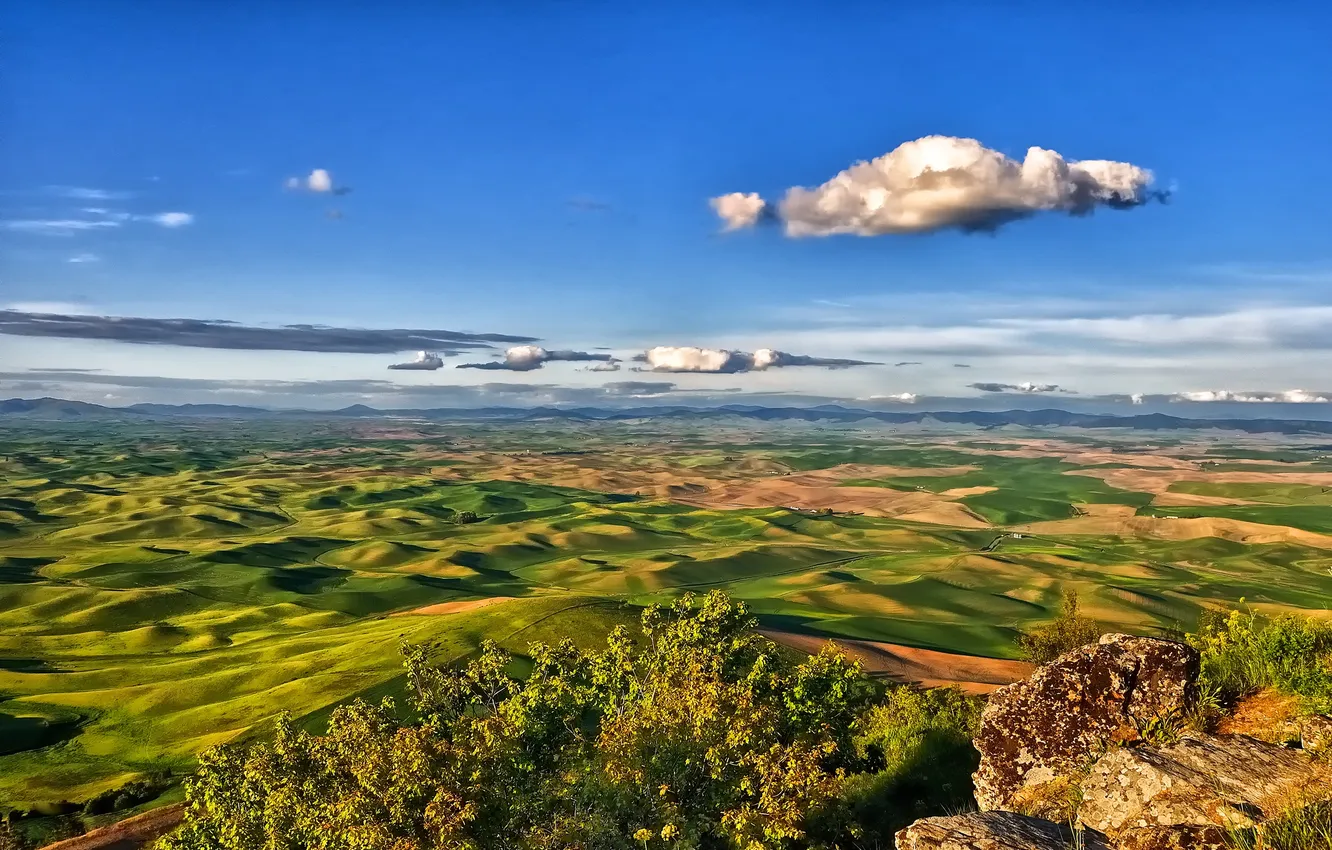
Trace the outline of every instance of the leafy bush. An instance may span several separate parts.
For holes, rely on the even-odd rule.
[[[5,817],[0,823],[0,850],[31,850],[33,844],[21,830],[16,825],[13,818]]]
[[[403,724],[389,700],[375,706],[358,701],[335,711],[325,736],[306,735],[284,718],[272,743],[218,748],[203,754],[199,771],[187,784],[184,827],[161,843],[162,850],[237,850],[319,846],[322,850],[549,849],[603,850],[891,846],[891,829],[918,814],[937,814],[970,798],[969,774],[977,758],[969,742],[978,714],[978,704],[959,692],[894,689],[884,698],[856,664],[830,648],[797,664],[755,632],[747,609],[718,592],[643,613],[641,647],[622,628],[610,633],[604,651],[584,651],[567,641],[557,646],[533,645],[528,677],[514,678],[512,658],[491,643],[462,669],[433,668],[420,648],[406,648],[407,676],[418,721]]]
[[[169,772],[152,775],[144,779],[134,780],[120,787],[102,792],[88,799],[83,806],[83,813],[91,815],[96,815],[127,810],[156,798],[166,790],[171,781]]]
[[[857,839],[855,846],[892,847],[894,833],[918,818],[942,812],[955,812],[971,806],[972,790],[971,775],[978,765],[979,755],[970,742],[978,730],[982,701],[953,688],[921,691],[908,687],[891,689],[882,703],[872,708],[856,722],[854,744],[863,771],[847,776],[842,791],[842,815],[848,823],[843,830]]]
[[[1202,658],[1201,680],[1205,693],[1228,705],[1246,694],[1265,687],[1301,697],[1307,711],[1320,712],[1332,711],[1332,625],[1312,618],[1289,615],[1268,619],[1253,611],[1238,610],[1206,612],[1200,621],[1198,631],[1188,636],[1188,642],[1200,651]]]
[[[1048,663],[1069,651],[1097,641],[1101,632],[1094,620],[1083,616],[1079,612],[1079,598],[1076,590],[1068,589],[1064,592],[1061,614],[1053,623],[1019,634],[1017,642],[1023,657],[1036,663]]]

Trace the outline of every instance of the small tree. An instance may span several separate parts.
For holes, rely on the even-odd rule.
[[[478,522],[478,515],[474,512],[465,510],[457,513],[455,517],[455,522],[462,524],[468,524]]]
[[[1042,664],[1052,661],[1069,651],[1096,641],[1101,633],[1095,621],[1079,614],[1079,598],[1076,590],[1069,588],[1064,591],[1061,614],[1053,623],[1018,634],[1017,643],[1024,658]]]

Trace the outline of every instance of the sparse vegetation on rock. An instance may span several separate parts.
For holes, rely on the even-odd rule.
[[[1075,589],[1070,588],[1064,591],[1060,616],[1050,624],[1022,632],[1018,635],[1017,642],[1024,658],[1035,663],[1043,664],[1053,661],[1065,653],[1093,642],[1098,638],[1101,632],[1095,621],[1080,614],[1079,596]]]

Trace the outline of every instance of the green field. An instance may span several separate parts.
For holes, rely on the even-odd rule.
[[[1115,488],[1063,458],[1002,456],[1019,443],[801,430],[625,424],[421,424],[374,427],[320,420],[299,424],[206,421],[179,423],[8,426],[0,432],[0,807],[30,807],[86,798],[156,770],[187,772],[200,749],[241,736],[261,734],[278,711],[290,710],[314,728],[342,701],[401,693],[399,645],[422,642],[441,660],[461,659],[489,637],[520,653],[533,640],[597,640],[614,624],[634,622],[640,606],[716,587],[748,601],[767,627],[1009,657],[1017,630],[1052,618],[1065,587],[1079,588],[1086,611],[1108,626],[1143,632],[1193,625],[1202,607],[1244,600],[1268,610],[1322,609],[1332,594],[1332,550],[1289,542],[1254,545],[1213,538],[1168,541],[1087,534],[1015,536],[1007,526],[1079,516],[1086,505],[1126,505],[1144,515],[1213,516],[1332,533],[1332,500],[1322,485],[1176,482],[1174,492],[1236,497],[1256,504],[1193,508],[1154,508],[1153,494]],[[650,472],[759,481],[852,463],[924,470],[965,466],[960,474],[850,477],[841,484],[882,487],[907,495],[974,487],[996,488],[957,499],[993,527],[965,529],[847,511],[811,512],[780,507],[724,508],[672,501],[635,482]],[[594,489],[555,484],[581,470],[623,476],[623,487]]]

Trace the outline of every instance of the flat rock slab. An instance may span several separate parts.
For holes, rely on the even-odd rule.
[[[1187,710],[1194,699],[1199,666],[1199,654],[1187,644],[1111,633],[1093,644],[1076,649],[1037,669],[1029,678],[996,691],[989,699],[974,743],[982,758],[974,776],[976,800],[982,810],[1006,809],[1044,784],[1071,778],[1114,743],[1135,740],[1139,729]]]
[[[1182,826],[1248,828],[1287,810],[1332,796],[1332,774],[1327,766],[1315,761],[1309,754],[1243,736],[1216,736],[1192,735],[1166,748],[1140,747],[1124,748],[1111,752],[1097,762],[1081,785],[1083,801],[1078,815],[1082,824],[1115,837],[1134,829],[1163,826]]]
[[[944,817],[934,817],[920,820],[895,834],[896,850],[1067,850],[1074,846],[1074,832],[1068,826],[1011,812],[991,811]],[[1085,850],[1108,850],[1108,845],[1098,836],[1084,832],[1081,847]]]

